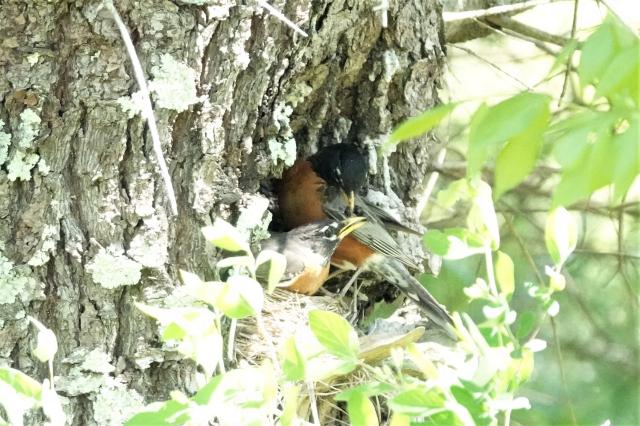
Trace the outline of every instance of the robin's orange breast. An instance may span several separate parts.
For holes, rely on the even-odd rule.
[[[317,292],[327,279],[329,274],[330,264],[328,263],[323,266],[307,266],[302,273],[291,280],[289,285],[285,287],[288,290],[308,295],[312,295]]]
[[[286,227],[290,229],[310,223],[326,219],[327,217],[323,210],[323,191],[325,183],[313,170],[310,162],[303,160],[297,160],[293,167],[283,173],[282,181],[279,194],[279,204],[282,218]]]
[[[372,249],[359,241],[355,237],[347,236],[340,243],[332,257],[331,262],[338,267],[345,269],[350,269],[359,267],[363,265],[371,255],[375,253]]]

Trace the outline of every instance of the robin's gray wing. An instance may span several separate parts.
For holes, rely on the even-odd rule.
[[[362,226],[351,233],[356,239],[376,252],[396,259],[408,267],[414,269],[420,269],[418,265],[410,258],[404,254],[397,243],[384,228],[376,217],[371,217],[365,214],[368,221]],[[324,204],[325,213],[332,219],[339,221],[346,218],[347,205],[341,194],[327,190],[325,193],[326,200]]]
[[[355,196],[356,213],[360,209],[363,213],[363,216],[370,218],[375,218],[375,221],[378,222],[385,227],[393,230],[420,236],[423,234],[403,224],[385,210],[366,200],[358,195]]]
[[[304,271],[305,267],[304,258],[305,260],[305,252],[310,250],[301,244],[292,243],[292,241],[288,241],[286,233],[272,233],[271,237],[261,242],[261,246],[264,251],[266,249],[278,252],[284,255],[286,259],[286,267],[285,272],[280,281],[287,281],[295,277]],[[261,270],[257,271],[258,278],[265,278],[264,274],[267,272],[259,268]]]

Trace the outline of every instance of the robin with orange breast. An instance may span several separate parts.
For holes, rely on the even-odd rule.
[[[350,217],[339,221],[328,219],[297,227],[288,232],[282,233],[272,233],[271,237],[261,242],[262,249],[275,251],[284,255],[286,259],[286,268],[279,286],[291,291],[309,295],[316,293],[327,279],[330,267],[330,260],[337,246],[346,236],[365,224],[365,217]]]
[[[366,202],[357,194],[367,183],[368,162],[366,155],[355,146],[347,144],[336,144],[324,148],[307,159],[300,159],[288,170],[284,172],[279,193],[280,212],[285,226],[291,228],[325,219],[343,220],[355,212],[365,217],[367,221],[340,242],[331,259],[331,263],[342,269],[370,270],[397,286],[423,310],[429,319],[454,336],[452,319],[445,309],[411,274],[407,268],[420,269],[413,260],[404,254],[387,230],[389,228],[415,232],[397,221],[383,210]]]

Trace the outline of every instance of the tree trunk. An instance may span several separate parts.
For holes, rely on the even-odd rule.
[[[219,215],[233,221],[266,181],[275,178],[296,156],[312,153],[320,146],[346,139],[352,142],[377,141],[401,120],[434,105],[443,62],[441,11],[437,0],[391,2],[388,28],[384,29],[372,2],[361,0],[293,0],[275,5],[310,35],[305,39],[259,8],[222,2],[215,6],[189,5],[200,1],[122,0],[115,4],[130,31],[146,75],[156,93],[155,112],[179,207],[179,215],[172,218],[145,121],[138,115],[127,115],[125,98],[138,90],[127,53],[110,13],[97,1],[3,0],[0,9],[0,100],[0,218],[0,362],[21,370],[40,381],[47,377],[46,367],[31,355],[35,334],[26,317],[35,317],[56,333],[60,347],[54,363],[57,391],[66,398],[65,407],[71,424],[119,424],[145,403],[167,398],[171,389],[194,391],[194,365],[163,349],[156,336],[157,325],[134,308],[134,301],[151,302],[172,292],[179,268],[211,276],[211,255],[198,230]],[[390,159],[392,187],[409,205],[421,191],[430,146],[426,139],[403,145]],[[372,176],[372,186],[382,187],[382,159],[378,159],[378,174]]]

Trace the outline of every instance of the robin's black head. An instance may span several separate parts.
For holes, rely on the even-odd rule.
[[[322,149],[310,157],[309,160],[314,171],[329,185],[337,187],[343,191],[347,198],[350,210],[350,214],[353,211],[355,194],[366,184],[368,167],[368,163],[366,155],[354,145],[346,144],[335,144]]]
[[[337,186],[346,193],[355,192],[359,191],[366,183],[368,167],[368,163],[366,155],[356,146],[349,144],[334,144],[320,150],[309,158],[314,171],[324,180],[330,185]]]

